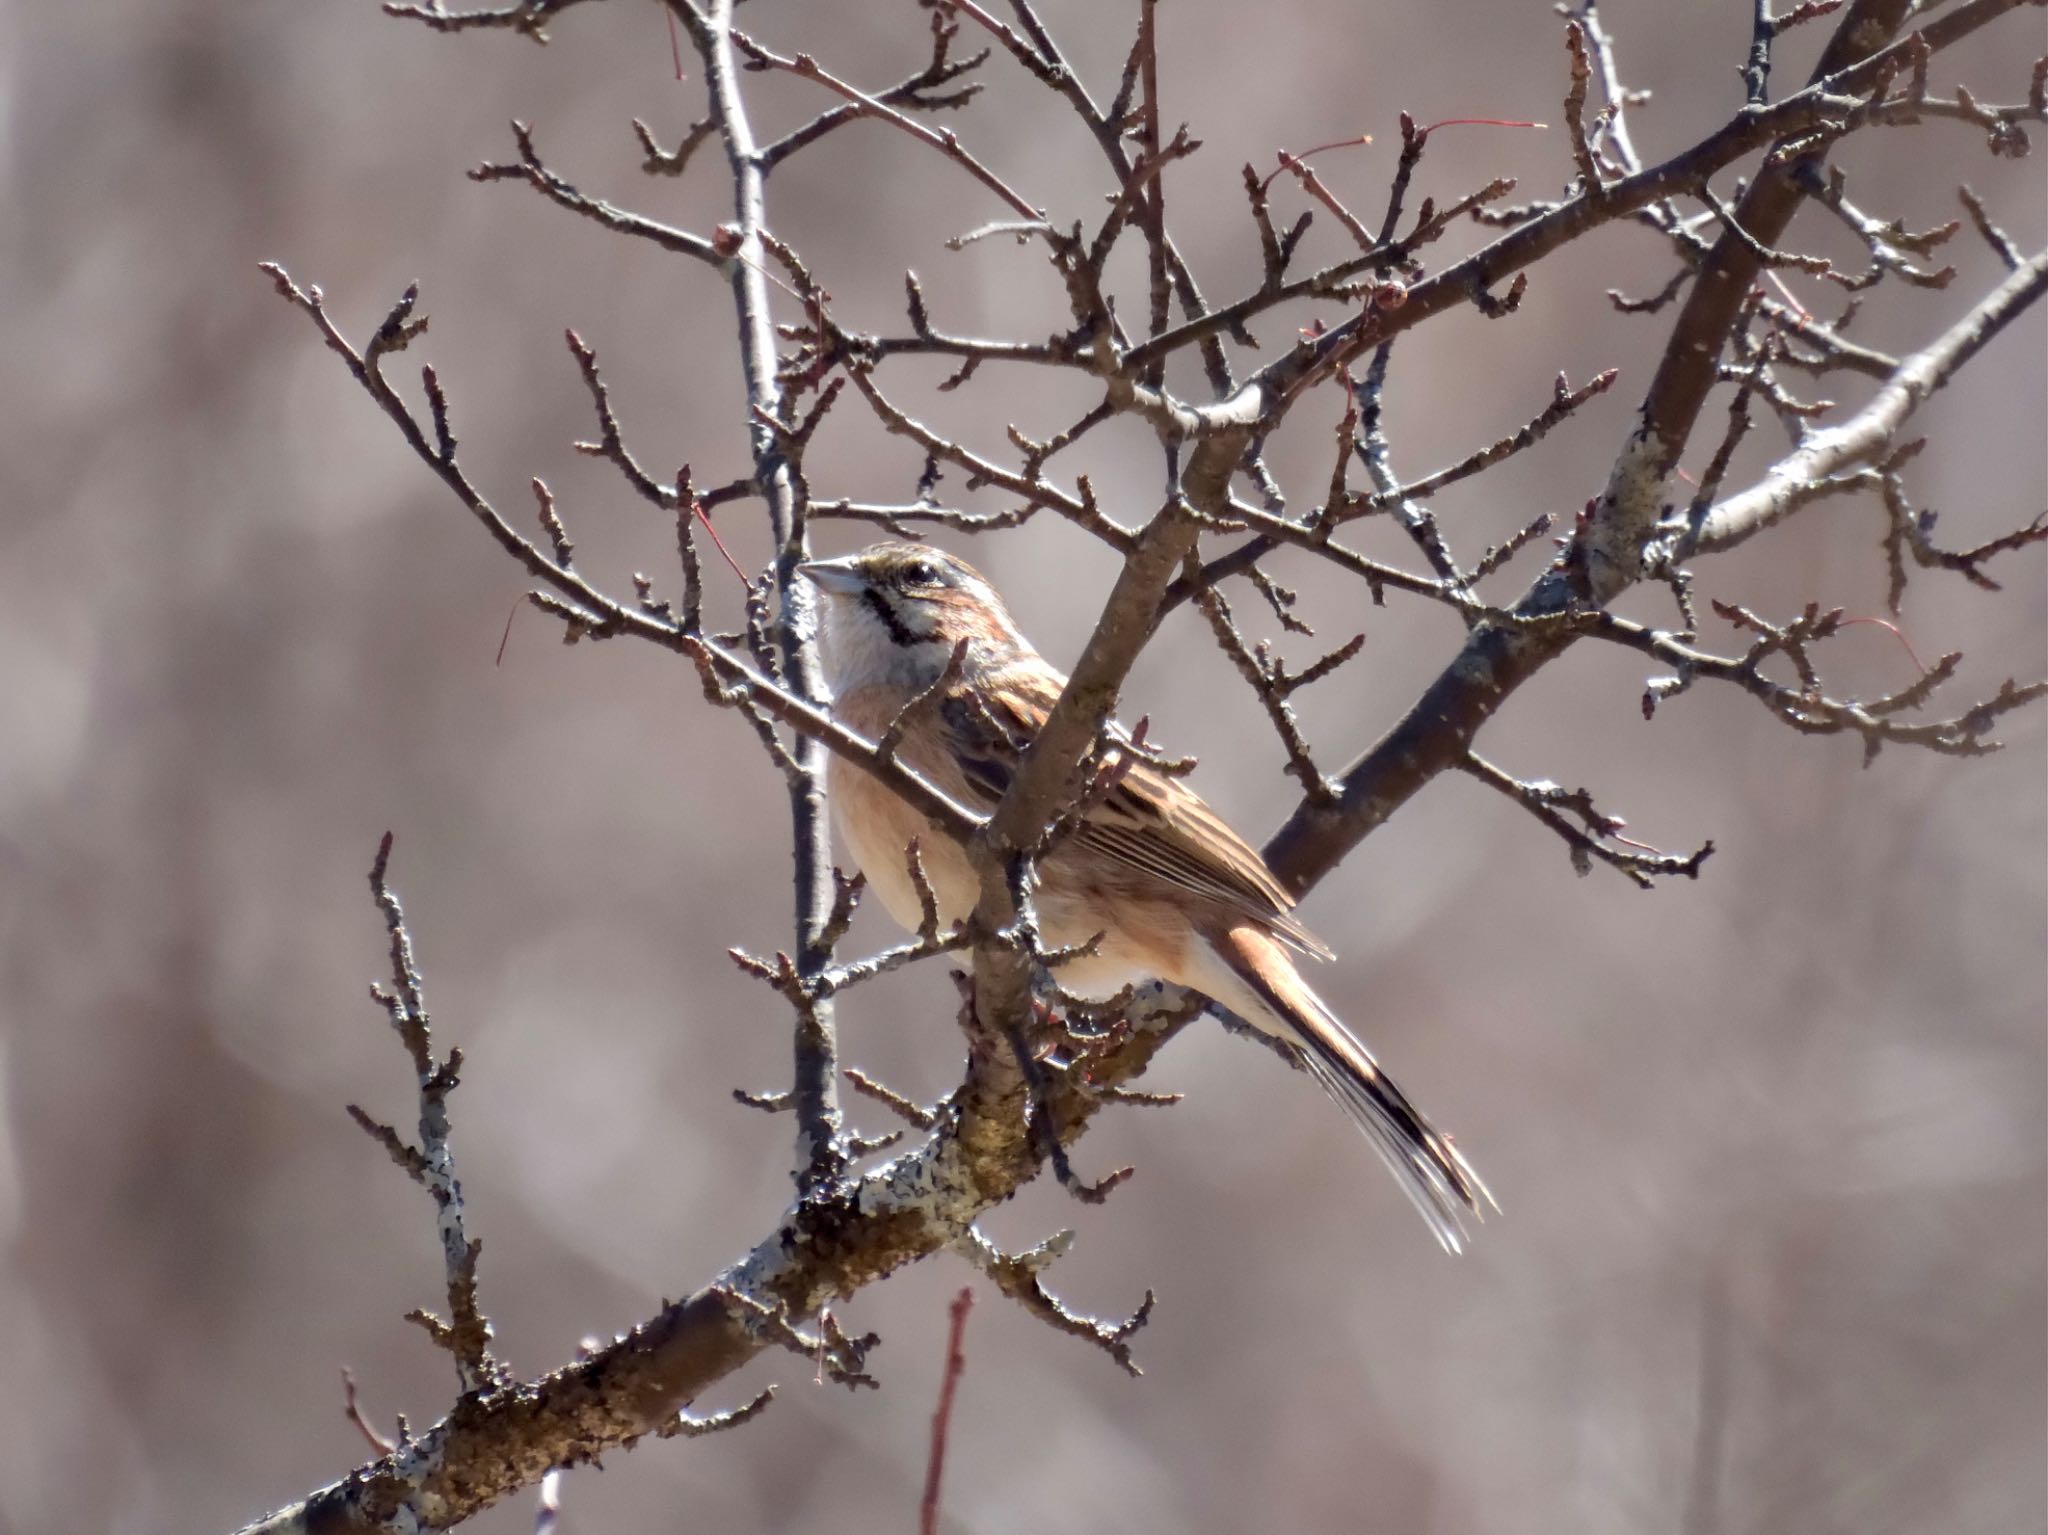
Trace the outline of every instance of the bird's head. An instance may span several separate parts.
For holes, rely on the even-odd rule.
[[[822,592],[824,652],[829,682],[836,693],[884,681],[923,687],[938,676],[961,640],[967,640],[969,668],[1002,664],[1030,650],[992,586],[964,560],[928,545],[886,541],[849,556],[807,562],[797,568]]]

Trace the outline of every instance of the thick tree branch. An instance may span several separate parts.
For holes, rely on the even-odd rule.
[[[1609,602],[1643,574],[1642,556],[1662,517],[1663,491],[1719,372],[1715,366],[1761,266],[1753,245],[1779,240],[1802,195],[1789,169],[1769,167],[1768,162],[1737,206],[1737,217],[1753,241],[1723,232],[1692,285],[1639,412],[1636,429],[1614,464],[1606,490],[1584,519],[1566,555],[1542,575],[1514,608],[1518,616],[1533,617]],[[1478,731],[1516,690],[1576,640],[1572,627],[1485,624],[1475,629],[1456,658],[1380,742],[1346,770],[1339,781],[1337,804],[1303,802],[1264,850],[1275,872],[1297,890],[1315,882],[1436,775],[1463,762]],[[1814,84],[1776,107],[1747,112],[1731,128],[1766,118],[1800,100],[1869,88],[1886,62],[1904,59],[1902,44],[1885,48],[1908,0],[1858,0],[1845,16],[1816,66]],[[1931,49],[1937,27],[1948,42],[2011,8],[2000,0],[1967,0],[1915,34]],[[1601,200],[1609,207],[1633,181],[1641,191],[1644,174],[1609,185]],[[1496,242],[1496,249],[1545,227],[1541,218]],[[1808,132],[1823,119],[1817,113],[1793,133]],[[1423,291],[1419,286],[1396,317],[1407,314]]]

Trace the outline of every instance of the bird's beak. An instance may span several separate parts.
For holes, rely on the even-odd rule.
[[[838,559],[809,561],[799,565],[796,571],[810,580],[827,594],[839,596],[855,596],[864,588],[865,579],[858,569],[852,556]]]

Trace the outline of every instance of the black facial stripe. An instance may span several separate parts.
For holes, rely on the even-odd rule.
[[[889,634],[892,641],[899,646],[908,647],[921,643],[925,636],[920,636],[904,624],[892,605],[878,590],[871,586],[862,590],[862,601],[874,612]]]

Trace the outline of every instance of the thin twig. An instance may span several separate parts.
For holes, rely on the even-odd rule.
[[[957,1388],[966,1364],[963,1342],[966,1321],[973,1302],[972,1290],[963,1286],[950,1304],[948,1342],[937,1403],[933,1414],[925,1481],[920,1504],[920,1535],[937,1535],[939,1527],[941,1482]]]

